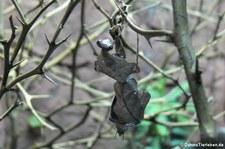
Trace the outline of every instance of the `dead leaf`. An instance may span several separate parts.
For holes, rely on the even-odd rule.
[[[137,89],[137,83],[135,79],[133,78],[129,78],[126,83],[122,83],[116,82],[114,85],[115,95],[112,103],[111,110],[110,120],[116,124],[117,130],[119,135],[122,135],[128,128],[138,124],[143,119],[144,115],[144,111],[147,104],[150,98],[150,94],[148,92],[144,92]]]

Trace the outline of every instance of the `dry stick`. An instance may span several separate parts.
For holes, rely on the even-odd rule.
[[[213,17],[209,17],[211,16],[202,13],[198,11],[194,11],[189,9],[187,9],[187,14],[191,16],[198,17],[207,21],[208,22],[216,23],[218,21]],[[165,2],[162,6],[161,4],[162,7],[168,10],[172,11],[172,9],[171,5],[165,4]]]
[[[52,116],[61,111],[61,110],[66,108],[70,106],[71,104],[68,102],[64,103],[63,105],[59,105],[61,106],[55,109],[45,116],[47,120],[48,119],[51,119]]]
[[[174,106],[170,108],[166,109],[160,111],[155,113],[155,114],[149,116],[145,116],[144,118],[145,120],[149,120],[154,119],[163,113],[174,110],[179,110],[180,106],[178,105],[176,106]]]
[[[163,1],[156,1],[153,3],[148,4],[143,7],[137,8],[139,9],[134,10],[131,12],[129,12],[130,17],[131,16],[135,16],[134,15],[144,11],[148,11],[150,9],[155,8],[163,3],[161,2]]]
[[[92,136],[87,144],[87,148],[90,149],[92,148],[100,137],[101,135],[101,130],[104,125],[103,125],[106,121],[108,117],[110,111],[108,107],[106,114],[105,112],[105,115],[103,121],[102,121],[96,130],[96,131]]]
[[[110,22],[110,18],[106,11],[99,6],[95,1],[96,0],[92,0],[92,1],[94,4],[94,5],[96,8],[97,9],[106,17],[109,22]]]
[[[190,36],[192,36],[196,31],[196,27],[201,23],[202,19],[199,17],[198,16],[196,24],[194,26],[190,32]],[[203,11],[203,6],[204,0],[200,0],[199,4],[199,8],[198,9],[200,10],[198,10],[201,14]]]
[[[3,14],[6,15],[13,11],[14,9],[15,11],[15,6],[12,4],[3,9]],[[23,0],[18,0],[17,2],[20,4]]]
[[[98,54],[94,46],[91,41],[87,35],[86,31],[85,33],[84,31],[84,35],[90,46],[93,51],[93,54],[96,56],[98,56]]]
[[[220,28],[222,22],[225,15],[225,10],[223,13],[218,16],[218,19],[214,33],[214,36],[213,41],[217,39],[217,36],[215,35],[217,35]]]
[[[70,2],[70,0],[68,0],[66,1],[62,4],[56,8],[55,8],[51,11],[42,16],[41,18],[37,20],[30,30],[32,30],[37,27],[43,24],[48,20],[50,20],[48,19],[61,11],[64,11],[62,10],[66,9]]]
[[[10,124],[9,128],[11,133],[10,132],[10,137],[11,141],[9,145],[10,145],[9,148],[12,149],[17,149],[18,139],[19,141],[19,129],[21,129],[17,126],[19,126],[19,119],[20,121],[19,117],[20,109],[16,110],[14,109],[12,114],[9,115]],[[9,110],[10,109],[9,105],[15,100],[13,94],[7,94],[6,97],[6,106]],[[16,97],[17,102],[19,102],[19,98],[21,97]]]
[[[209,48],[217,43],[219,39],[220,39],[224,40],[225,38],[224,39],[225,33],[225,29],[215,35],[212,39],[208,40],[206,44],[201,47],[196,53],[197,54],[195,54],[197,58],[201,56],[202,56],[202,55],[204,52],[205,51]]]
[[[4,20],[3,17],[4,19],[3,7],[4,7],[3,4],[4,6],[3,1],[0,1],[0,39],[3,37],[4,33]]]
[[[19,106],[22,105],[22,102],[19,102],[17,99],[14,104],[10,107],[9,107],[5,113],[1,116],[0,117],[0,121],[1,121],[6,117],[15,109]]]
[[[156,119],[154,119],[153,122],[157,124],[164,125],[162,126],[171,127],[169,128],[174,127],[190,127],[193,126],[191,127],[198,126],[198,123],[196,122],[169,122],[163,121]]]
[[[138,81],[138,84],[142,84],[151,80],[153,80],[159,78],[163,76],[162,73],[158,72],[159,73],[154,73],[156,74],[151,73],[146,76]],[[181,66],[177,67],[172,69],[166,70],[163,72],[168,75],[170,75],[183,70],[183,67]]]
[[[81,39],[83,38],[84,34],[84,18],[85,20],[84,16],[85,8],[84,6],[85,0],[82,1],[83,5],[82,3],[80,22],[81,25],[80,34],[78,38],[77,44],[73,50],[72,55],[73,55],[72,60],[72,67],[71,71],[72,75],[71,80],[71,89],[70,94],[71,92],[70,97],[70,103],[73,103],[74,97],[74,92],[75,82],[74,80],[76,76],[76,69],[77,71],[76,64],[77,56],[77,52],[80,46]]]
[[[136,59],[136,63],[138,66],[138,59],[139,55],[138,57],[139,53],[139,37],[137,32],[137,46]]]
[[[21,22],[27,23],[26,20],[26,19],[23,12],[22,11],[22,10],[17,0],[11,0],[15,7],[20,16],[21,20]]]
[[[79,88],[80,89],[84,90],[89,93],[93,95],[98,97],[99,96],[107,96],[111,93],[107,93],[94,88],[83,82],[76,78],[76,79],[72,80],[77,82],[76,83],[75,87]],[[51,72],[52,71],[54,75],[53,74],[54,79],[55,79],[62,83],[67,85],[71,85],[71,80],[72,76],[69,74],[63,73],[63,72],[59,70],[61,69],[51,68]]]
[[[216,21],[212,16],[211,19],[207,19],[209,18],[206,16],[210,16],[215,9],[215,8],[217,4],[220,0],[215,0],[211,3],[213,4],[209,6],[208,12],[207,12],[204,14],[203,15],[201,11],[197,11],[187,10],[187,12],[188,14],[193,16],[196,17],[197,17],[202,20],[202,22],[196,26],[194,27],[193,28],[191,32],[190,31],[190,35],[194,34],[192,32],[194,31],[195,33],[199,31],[204,27],[210,23],[215,23]],[[167,9],[171,11],[172,11],[172,7],[166,4],[160,5],[163,6],[161,7]],[[210,21],[211,20],[212,20],[213,18],[214,22]]]
[[[43,126],[44,126],[52,130],[53,130],[57,129],[53,126],[52,126],[46,122],[40,117],[38,113],[34,108],[31,101],[33,100],[31,99],[36,99],[47,98],[50,96],[48,95],[32,95],[28,94],[28,93],[19,82],[17,85],[17,86],[21,92],[24,97],[24,101],[25,100],[27,106],[36,118],[39,120],[42,125]]]
[[[193,48],[191,44],[191,40],[189,34],[187,15],[186,8],[186,0],[172,0],[173,9],[174,21],[174,23],[175,43],[177,47],[182,61],[184,66],[185,71],[188,81],[191,93],[192,93],[193,100],[197,114],[201,136],[201,141],[206,142],[215,137],[215,124],[208,104],[203,85],[201,81],[201,75],[196,65],[197,60],[196,59]]]
[[[38,9],[39,7],[43,6],[43,2],[44,4],[43,0],[39,0],[39,2],[35,7],[31,9],[23,15],[26,16]]]
[[[225,34],[225,30],[223,30],[218,33],[220,27],[224,17],[225,13],[225,11],[219,15],[216,26],[214,33],[214,37],[212,39],[208,40],[206,44],[201,48],[197,51],[196,56],[199,57],[202,55],[205,50],[214,45],[218,42],[218,39],[223,38]]]

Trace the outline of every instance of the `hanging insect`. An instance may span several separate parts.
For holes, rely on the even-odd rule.
[[[142,91],[137,89],[137,82],[132,76],[132,74],[140,72],[138,64],[138,53],[136,59],[136,63],[126,61],[126,56],[123,44],[121,39],[122,39],[121,34],[125,24],[126,24],[126,20],[122,16],[121,12],[119,11],[114,13],[110,19],[110,23],[111,27],[109,32],[113,40],[105,39],[101,39],[97,41],[97,45],[101,48],[101,52],[97,59],[94,63],[95,70],[103,73],[116,80],[114,87],[115,95],[111,104],[110,121],[114,122],[116,126],[118,134],[122,135],[131,127],[136,125],[140,123],[144,116],[144,110],[150,99],[150,93]],[[128,10],[128,6],[120,0],[117,0],[125,14]],[[108,52],[114,48],[115,53],[111,54]],[[137,47],[137,53],[140,51]]]

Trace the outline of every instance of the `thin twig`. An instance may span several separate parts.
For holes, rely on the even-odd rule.
[[[75,82],[74,80],[76,76],[77,68],[76,64],[77,60],[77,52],[79,48],[82,37],[83,38],[85,30],[84,31],[85,17],[85,13],[84,15],[85,9],[85,0],[82,1],[81,10],[80,23],[81,27],[79,36],[77,42],[77,44],[73,50],[72,64],[71,75],[72,73],[71,82],[70,98],[70,103],[73,103],[75,94],[74,92]]]
[[[9,108],[7,110],[1,117],[0,115],[0,121],[1,121],[6,117],[14,110],[19,106],[23,104],[23,103],[18,101],[18,98],[13,105]]]

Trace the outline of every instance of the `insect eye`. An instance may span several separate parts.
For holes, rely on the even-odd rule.
[[[97,45],[100,47],[102,40],[103,39],[99,39],[97,42]]]
[[[112,49],[113,49],[113,41],[112,41],[108,39],[104,39],[104,40],[101,39],[97,41],[97,45],[101,48],[108,51]]]

